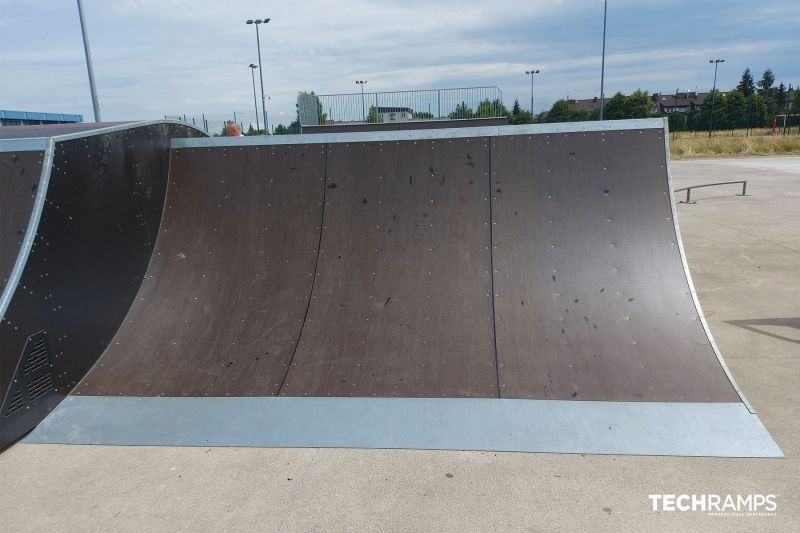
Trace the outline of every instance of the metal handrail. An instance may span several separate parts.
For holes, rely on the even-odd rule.
[[[690,199],[691,190],[695,188],[699,188],[731,184],[742,184],[742,193],[738,196],[746,196],[747,180],[738,180],[736,181],[730,181],[707,184],[698,185],[677,189],[672,192],[676,193],[686,191],[686,200],[678,202],[681,203],[693,204],[697,202],[691,202]]]

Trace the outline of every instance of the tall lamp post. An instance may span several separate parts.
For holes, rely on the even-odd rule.
[[[257,130],[260,130],[260,125],[259,121],[257,101],[256,88],[254,76],[254,71],[259,67],[256,65],[251,63],[249,66],[250,70],[251,68],[252,86],[253,84],[254,102],[255,113],[257,124]]]
[[[361,86],[362,105],[362,113],[364,122],[366,122],[367,118],[365,109],[365,105],[364,86],[367,82],[366,80],[357,80],[355,83]]]
[[[82,34],[86,61],[92,102],[95,122],[100,122],[101,120],[98,99],[96,89],[91,55],[85,21],[83,13],[82,0],[77,0],[77,4]]]
[[[606,37],[607,6],[607,0],[604,0],[603,34],[602,52],[601,69],[601,79],[600,102],[600,111],[599,120],[604,120],[604,71],[605,59]]]
[[[712,102],[710,118],[709,133],[709,139],[712,135],[713,128],[714,122],[715,100],[715,94],[717,74],[718,64],[724,62],[724,59],[712,59],[708,62],[714,65],[714,79],[712,91]]]
[[[531,116],[534,117],[534,98],[533,94],[534,88],[534,75],[540,73],[540,70],[530,70],[525,72],[526,75],[530,75],[531,79],[531,94],[530,98],[531,102],[530,104]]]
[[[257,38],[258,58],[258,62],[261,90],[263,120],[265,125],[265,136],[269,130],[268,125],[265,101],[265,97],[263,81],[263,71],[261,57],[259,31],[258,26],[263,23],[264,24],[268,23],[271,19],[269,17],[264,19],[249,19],[245,22],[248,24],[255,24]]]

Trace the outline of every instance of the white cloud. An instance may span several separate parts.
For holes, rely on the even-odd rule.
[[[168,0],[84,0],[102,111],[106,120],[149,118],[181,113],[227,118],[234,112],[246,121],[254,118],[251,78],[247,64],[256,62],[255,29],[243,23],[248,17],[272,17],[272,21],[261,29],[265,89],[269,95],[268,108],[271,118],[287,124],[293,117],[296,91],[312,89],[320,93],[356,92],[355,79],[367,79],[371,90],[394,90],[472,85],[499,85],[509,103],[516,97],[527,103],[530,88],[524,70],[533,66],[543,71],[536,81],[537,108],[545,107],[561,96],[590,97],[599,93],[602,4],[593,0],[553,1],[431,1],[307,0],[266,4],[253,1]],[[720,86],[734,85],[742,69],[749,65],[757,72],[771,65],[780,80],[800,83],[800,64],[795,60],[799,40],[791,25],[774,24],[775,20],[799,20],[800,10],[793,1],[775,1],[766,6],[735,0],[703,2],[644,2],[616,0],[610,4],[606,92],[705,87],[710,84],[708,57],[721,55],[729,59],[720,72]],[[88,117],[91,109],[76,9],[73,1],[1,0],[0,61],[9,83],[0,83],[0,106],[10,108],[82,113]]]

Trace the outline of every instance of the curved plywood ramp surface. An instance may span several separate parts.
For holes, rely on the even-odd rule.
[[[264,446],[333,446],[706,455],[779,456],[780,451],[739,393],[707,332],[685,266],[672,205],[663,120],[385,133],[174,141],[166,206],[153,256],[132,307],[101,357],[73,394],[28,438],[33,442]]]
[[[177,123],[155,122],[80,131],[44,139],[5,140],[3,147],[30,147],[29,154],[2,166],[2,216],[14,219],[9,242],[4,227],[2,246],[14,255],[2,261],[4,272],[13,264],[0,301],[0,447],[28,431],[79,381],[99,357],[118,328],[137,293],[158,232],[168,172],[169,145],[171,137],[201,135],[199,131]],[[19,165],[24,158],[34,168],[22,174]]]
[[[311,292],[318,248],[324,186],[324,146],[300,146],[254,147],[213,150],[181,150],[173,153],[169,186],[163,220],[153,258],[140,291],[124,323],[100,361],[75,392],[81,394],[172,396],[267,396],[277,394],[297,344]]]

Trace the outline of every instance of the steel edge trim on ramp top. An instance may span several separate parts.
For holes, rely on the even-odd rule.
[[[0,140],[0,152],[4,153],[9,152],[45,151],[47,149],[49,138],[45,137],[40,137],[38,138],[1,139]]]
[[[535,134],[548,134],[646,129],[664,129],[666,119],[657,118],[594,122],[574,122],[501,126],[492,126],[419,130],[402,130],[382,132],[362,132],[296,135],[279,135],[236,137],[188,138],[172,139],[172,149],[191,148],[204,148],[234,146],[287,145],[298,145],[361,142],[403,141],[505,136]]]
[[[23,440],[29,443],[120,445],[371,448],[652,455],[780,458],[784,456],[757,416],[738,403],[625,402],[440,398],[173,397],[119,397],[69,396]]]

